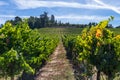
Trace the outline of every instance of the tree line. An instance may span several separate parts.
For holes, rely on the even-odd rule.
[[[75,27],[80,28],[84,28],[88,26],[92,27],[90,26],[95,26],[99,23],[94,22],[90,22],[87,24],[72,24],[68,22],[64,23],[55,19],[55,16],[53,14],[50,16],[49,17],[47,12],[45,12],[38,17],[30,16],[28,19],[28,24],[30,28],[35,29],[33,28],[38,28],[53,27],[57,27],[55,28],[60,27],[72,27],[73,29],[73,27],[77,28]],[[22,18],[18,16],[17,16],[12,20],[5,21],[8,22],[8,21],[12,23],[12,25],[16,25],[22,22]],[[113,25],[112,24],[108,24],[107,27],[109,28],[113,28]]]

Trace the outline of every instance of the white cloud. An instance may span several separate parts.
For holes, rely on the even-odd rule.
[[[7,20],[10,20],[14,18],[16,16],[12,15],[0,15],[0,24],[4,24]]]
[[[107,19],[110,17],[108,16],[97,16],[85,15],[65,15],[63,16],[55,16],[56,19],[66,19],[79,20],[91,20],[98,21],[102,20]]]
[[[106,4],[100,0],[94,0],[94,1],[104,7],[104,8],[112,10],[117,13],[120,14],[120,7],[118,7]]]
[[[74,15],[76,14],[72,15],[71,14],[67,15],[64,15],[60,16],[56,15],[55,18],[61,20],[65,19],[69,20],[67,19],[76,21],[80,20],[84,20],[95,21],[100,21],[106,19],[110,18],[108,17],[110,16],[101,16],[87,15]],[[0,15],[0,23],[4,23],[6,20],[10,20],[15,18],[17,16],[15,15]],[[31,16],[18,16],[22,18],[27,18]]]
[[[0,17],[0,24],[4,24],[5,22],[6,21],[10,19],[11,18],[4,18]]]
[[[15,17],[15,15],[0,15],[0,18],[11,18]]]
[[[108,16],[101,16],[95,15],[97,16],[93,15],[78,15],[74,14],[71,14],[67,15],[63,15],[59,16],[57,15],[55,16],[56,20],[60,21],[58,20],[60,20],[64,22],[76,23],[74,24],[78,23],[76,24],[80,23],[84,23],[82,24],[86,23],[84,24],[91,22],[98,22],[102,20],[108,19],[110,17]],[[0,24],[4,24],[5,22],[5,21],[13,19],[17,16],[15,15],[0,15]],[[19,16],[22,18],[27,18],[30,16]],[[119,18],[115,18],[115,20],[120,20]],[[116,26],[116,24],[113,25]],[[115,23],[116,23],[116,22],[115,21]]]
[[[0,18],[14,18],[18,15],[0,15]],[[31,16],[18,16],[22,18],[27,18]]]
[[[2,19],[0,19],[0,24],[4,24],[6,20]]]
[[[18,7],[18,8],[23,9],[37,8],[40,7],[64,7],[77,8],[101,8],[103,7],[89,4],[84,5],[86,4],[82,4],[75,2],[71,2],[57,1],[45,1],[33,0],[35,1],[31,0],[30,1],[24,0],[15,0],[15,2]]]
[[[58,15],[60,16],[56,15],[55,16],[56,19],[62,19],[60,20],[64,19],[77,20],[91,20],[98,21],[106,19],[110,18],[108,17],[110,16],[105,16],[91,15],[79,15],[73,14],[70,14],[66,15]],[[2,19],[7,20],[13,19],[17,16],[15,15],[0,15],[0,20],[4,20]],[[31,16],[20,16],[18,17],[25,18],[29,18]],[[114,18],[117,19],[118,21],[118,18]],[[39,17],[38,15],[37,17]]]
[[[47,8],[54,7],[63,7],[76,8],[91,9],[105,9],[112,10],[117,13],[120,14],[120,8],[115,6],[106,4],[100,0],[91,0],[91,3],[90,0],[85,0],[87,1],[86,4],[76,2],[72,2],[58,1],[48,1],[34,0],[28,0],[30,1],[26,0],[14,0],[15,3],[19,9],[32,9],[42,7],[49,7]]]
[[[0,15],[0,24],[4,24],[5,22],[5,21],[13,19],[17,16],[15,15]],[[22,18],[27,18],[31,16],[18,16]]]
[[[55,17],[59,22],[59,20],[63,22],[64,24],[66,22],[78,24],[88,24],[90,22],[99,22],[103,20],[108,20],[106,19],[110,18],[110,16],[106,16],[94,15],[64,15],[62,16],[55,16]],[[120,23],[118,22],[120,19],[120,18],[116,17],[115,17],[114,21],[110,22],[110,24],[112,24],[114,26],[118,26]]]
[[[0,2],[0,6],[4,5],[8,5],[8,3],[1,1]]]

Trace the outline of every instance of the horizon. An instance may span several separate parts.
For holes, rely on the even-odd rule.
[[[14,19],[15,16],[20,16],[18,17],[26,18],[32,16],[38,16],[44,12],[48,12],[48,16],[49,15],[53,14],[55,17],[55,19],[64,23],[68,22],[72,24],[88,24],[90,22],[95,22],[97,23],[101,21],[109,18],[110,16],[114,16],[114,20],[109,23],[111,24],[115,27],[120,25],[120,6],[119,0],[114,0],[116,1],[110,0],[112,1],[106,0],[107,1],[101,0],[49,0],[28,0],[30,1],[24,0],[1,0],[0,3],[0,24],[4,24],[6,20],[9,20]]]

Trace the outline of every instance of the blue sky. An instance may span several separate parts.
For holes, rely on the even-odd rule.
[[[12,19],[16,16],[25,17],[34,16],[38,16],[44,12],[45,11],[49,13],[49,15],[54,14],[57,20],[61,20],[63,22],[67,22],[74,23],[78,24],[78,23],[82,24],[92,22],[98,22],[102,20],[107,19],[110,17],[108,16],[113,16],[115,17],[114,21],[110,22],[115,26],[116,26],[120,25],[120,0],[0,0],[0,24],[3,23],[7,20]]]

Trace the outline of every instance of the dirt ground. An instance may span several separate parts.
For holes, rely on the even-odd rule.
[[[38,73],[37,74],[37,78],[36,76],[35,80],[75,80],[74,73],[72,66],[69,61],[66,57],[66,52],[64,47],[63,46],[62,41],[57,47],[53,53],[50,57],[50,58],[44,67],[40,69]]]

